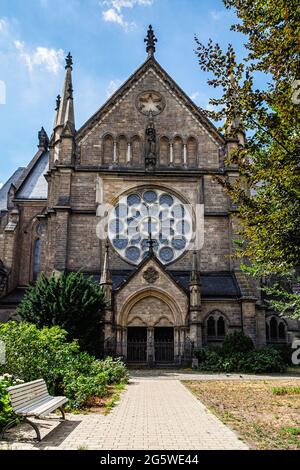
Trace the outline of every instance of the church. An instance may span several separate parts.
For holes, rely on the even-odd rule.
[[[235,138],[222,135],[209,120],[204,110],[198,107],[174,81],[155,59],[157,40],[151,25],[146,36],[146,60],[88,121],[76,131],[74,107],[75,95],[72,84],[73,62],[71,53],[66,58],[63,92],[56,99],[55,117],[50,139],[43,127],[38,134],[38,150],[27,167],[17,169],[0,191],[0,322],[11,319],[28,286],[35,282],[40,274],[79,272],[90,275],[103,286],[106,302],[103,331],[98,334],[106,353],[121,355],[129,363],[152,364],[183,364],[190,359],[192,349],[222,343],[227,333],[243,330],[259,348],[267,344],[290,343],[299,332],[298,322],[280,318],[268,309],[261,297],[259,283],[244,275],[234,255],[237,227],[236,208],[214,177],[220,175],[232,182],[239,177],[238,168],[224,163],[227,154],[244,142],[242,133]]]

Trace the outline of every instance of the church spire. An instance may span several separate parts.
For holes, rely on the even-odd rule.
[[[146,44],[146,51],[148,54],[148,58],[153,57],[156,49],[155,46],[156,41],[157,43],[157,38],[156,38],[153,30],[151,25],[149,25],[146,38],[145,37],[144,41]]]
[[[59,126],[65,127],[74,134],[75,129],[75,123],[74,110],[73,97],[72,74],[72,68],[73,62],[71,54],[69,52],[65,60],[66,62],[65,68],[66,72],[65,78],[62,95],[57,97],[57,112],[56,127]]]

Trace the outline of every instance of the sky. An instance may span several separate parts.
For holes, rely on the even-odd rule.
[[[221,0],[0,0],[0,187],[18,167],[27,165],[37,150],[37,134],[42,125],[51,136],[56,96],[61,93],[64,77],[64,58],[70,50],[73,57],[73,79],[76,128],[80,128],[84,123],[109,97],[147,58],[144,41],[149,23],[153,26],[158,41],[156,47],[156,59],[178,84],[198,105],[208,109],[208,99],[213,96],[213,91],[206,83],[208,76],[200,70],[195,53],[194,34],[205,44],[211,38],[225,48],[230,41],[240,57],[244,54],[243,37],[239,34],[230,31],[230,26],[236,20],[233,12],[226,10]]]

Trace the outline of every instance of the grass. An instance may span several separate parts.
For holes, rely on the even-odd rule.
[[[275,395],[295,395],[300,394],[300,387],[273,387],[272,389],[272,393]]]
[[[276,381],[276,387],[273,380],[254,380],[202,381],[183,381],[184,385],[216,415],[226,424],[234,430],[252,449],[267,450],[283,449],[288,450],[300,450],[300,394],[297,380],[283,379]]]

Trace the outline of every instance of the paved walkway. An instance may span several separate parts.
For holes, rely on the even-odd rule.
[[[223,424],[177,380],[167,380],[147,377],[147,379],[141,378],[133,378],[124,393],[120,402],[109,415],[105,416],[99,414],[79,415],[69,415],[67,421],[58,423],[56,419],[41,421],[39,425],[44,438],[40,443],[34,444],[31,431],[28,441],[9,443],[0,442],[0,448],[25,449],[77,449],[81,448],[111,450],[131,449],[181,450],[224,449],[247,449],[246,445],[229,428]]]

